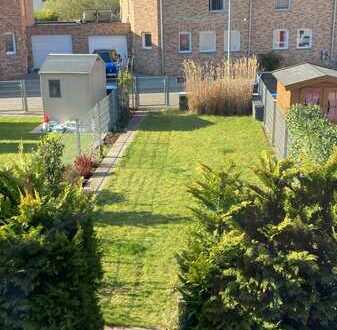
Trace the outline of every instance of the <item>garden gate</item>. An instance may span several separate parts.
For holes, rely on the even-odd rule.
[[[152,107],[167,106],[170,104],[169,97],[169,78],[166,76],[135,76],[134,79],[133,89],[134,93],[134,103],[135,108],[146,107]]]

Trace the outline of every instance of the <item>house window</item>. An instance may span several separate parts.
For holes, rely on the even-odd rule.
[[[150,33],[143,33],[142,36],[142,45],[144,49],[151,49],[152,47],[152,34]]]
[[[180,32],[179,35],[179,52],[182,53],[188,53],[192,52],[192,40],[191,33],[189,32]]]
[[[61,98],[61,85],[60,80],[49,80],[49,97],[52,98]]]
[[[5,50],[7,55],[11,55],[16,54],[16,43],[15,34],[13,33],[6,33],[4,34],[5,40]]]
[[[275,8],[278,10],[286,10],[290,9],[290,1],[292,0],[276,0],[276,4]]]
[[[297,33],[297,48],[302,49],[307,49],[312,47],[312,30],[308,29],[299,29]]]
[[[231,31],[231,51],[234,52],[239,52],[241,49],[241,36],[240,31]],[[228,51],[228,31],[225,31],[224,36],[224,48],[225,52]]]
[[[216,52],[216,32],[212,31],[203,31],[199,33],[199,48],[202,53]]]
[[[209,10],[212,11],[220,11],[224,10],[224,0],[209,0]]]
[[[277,50],[288,49],[289,34],[287,30],[275,30],[273,33],[273,49]]]

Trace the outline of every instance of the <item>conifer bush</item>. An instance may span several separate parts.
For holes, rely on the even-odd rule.
[[[0,171],[0,329],[23,330],[96,330],[103,329],[103,321],[98,304],[97,291],[102,275],[99,245],[93,229],[92,216],[92,197],[83,193],[80,182],[68,184],[62,177],[64,167],[61,161],[63,147],[56,137],[44,137],[36,151],[31,157],[20,153],[18,165],[13,169]]]
[[[189,190],[198,202],[198,206],[194,211],[197,223],[189,241],[188,247],[178,258],[180,269],[180,290],[182,298],[180,311],[181,319],[181,329],[198,330],[262,330],[266,329],[289,330],[326,330],[337,329],[337,207],[337,152],[323,165],[314,164],[307,161],[301,167],[291,160],[277,161],[273,156],[266,156],[261,159],[261,165],[254,170],[261,184],[253,184],[241,179],[234,167],[218,172],[204,166],[203,178]]]

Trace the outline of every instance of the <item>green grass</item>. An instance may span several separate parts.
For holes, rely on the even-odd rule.
[[[249,167],[256,163],[261,152],[269,148],[260,124],[247,117],[228,118],[208,116],[180,115],[175,112],[164,113],[150,114],[141,125],[140,131],[117,170],[116,174],[100,197],[97,218],[97,232],[103,243],[105,276],[101,296],[101,302],[106,323],[110,325],[157,327],[164,329],[174,329],[177,315],[177,293],[175,289],[177,281],[177,268],[175,256],[184,246],[191,221],[191,213],[188,208],[193,205],[193,201],[187,192],[187,188],[200,174],[199,163],[218,168],[233,161],[239,165],[245,177],[255,180]]]
[[[25,152],[29,152],[35,147],[38,142],[40,138],[40,134],[34,134],[30,133],[33,129],[37,127],[41,122],[41,118],[36,116],[29,117],[23,116],[18,117],[8,116],[0,117],[0,165],[8,165],[15,161],[15,155],[17,152],[20,144],[22,141]]]

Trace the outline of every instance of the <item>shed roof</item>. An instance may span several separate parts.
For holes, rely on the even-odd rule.
[[[97,61],[102,61],[100,57],[96,54],[51,54],[47,56],[47,57],[40,70],[40,74],[67,74],[71,73],[76,74],[88,74],[92,71],[94,66]]]
[[[320,66],[309,63],[305,63],[303,64],[297,65],[278,70],[274,71],[273,74],[276,79],[282,83],[285,87],[289,87],[293,85],[316,79],[328,77],[332,78],[337,79],[337,71],[335,70]]]

